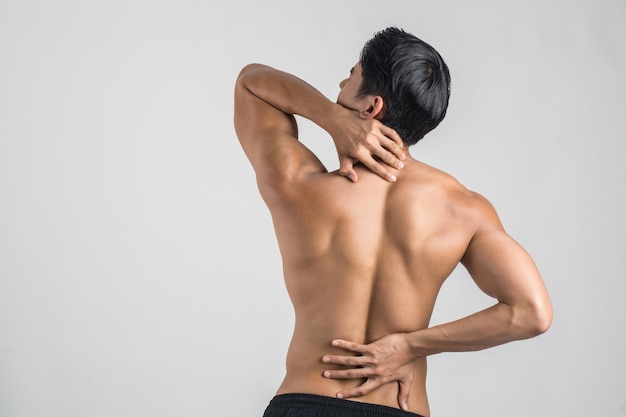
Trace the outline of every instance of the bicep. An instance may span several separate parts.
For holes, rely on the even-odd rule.
[[[241,145],[252,165],[260,182],[276,183],[280,180],[291,179],[298,173],[306,173],[312,171],[321,172],[324,168],[315,155],[297,140],[298,131],[294,116],[283,112],[256,96],[246,86],[242,74],[238,79],[235,89],[235,106],[234,119],[235,129]]]
[[[487,294],[508,305],[533,303],[547,295],[541,276],[532,258],[518,243],[505,232],[493,208],[489,206],[483,210],[484,218],[471,241],[463,258],[462,262],[480,289]]]

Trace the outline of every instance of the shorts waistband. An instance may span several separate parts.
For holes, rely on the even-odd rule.
[[[290,393],[275,396],[270,402],[268,409],[276,410],[289,408],[294,409],[311,409],[320,413],[317,415],[328,417],[359,416],[360,417],[422,417],[421,415],[386,406],[375,404],[358,402],[331,397],[309,394]]]

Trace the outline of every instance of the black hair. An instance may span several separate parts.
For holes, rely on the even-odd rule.
[[[431,46],[413,35],[395,27],[390,27],[377,33],[364,45],[360,58],[363,79],[358,95],[380,95],[386,104],[386,111],[381,121],[396,131],[407,145],[415,144],[440,123],[445,116],[450,96],[450,76],[448,68],[440,54]]]

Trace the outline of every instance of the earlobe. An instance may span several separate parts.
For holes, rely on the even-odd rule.
[[[374,118],[381,118],[384,114],[385,105],[383,98],[380,96],[372,96],[367,110],[362,110],[360,113],[361,118],[367,119]]]

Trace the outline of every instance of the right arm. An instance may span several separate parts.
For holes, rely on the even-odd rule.
[[[280,159],[277,155],[285,156],[285,150],[275,141],[269,140],[259,143],[260,136],[273,133],[275,124],[267,122],[266,115],[272,120],[290,118],[289,122],[293,127],[279,130],[295,139],[297,135],[293,115],[299,115],[312,121],[330,134],[338,151],[340,162],[340,174],[356,181],[356,174],[352,168],[352,164],[355,159],[383,178],[391,181],[395,179],[375,157],[394,167],[400,167],[400,159],[404,154],[401,140],[397,133],[376,120],[362,120],[352,111],[330,101],[317,90],[302,80],[290,74],[259,64],[250,64],[241,71],[237,81],[235,100],[235,125],[241,144],[257,172],[266,168],[281,170],[289,171],[290,166],[281,166],[281,162],[288,165],[289,160]],[[256,115],[266,104],[274,108],[263,110],[265,119],[261,120]],[[256,158],[259,155],[266,155],[268,160]],[[287,147],[299,148],[292,144]]]

